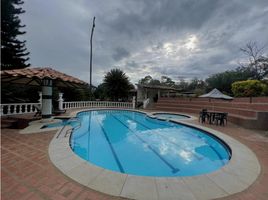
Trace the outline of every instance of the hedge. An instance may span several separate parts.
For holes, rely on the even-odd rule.
[[[267,95],[267,92],[268,88],[267,84],[260,82],[262,81],[256,80],[247,80],[245,81],[238,81],[233,83],[232,86],[232,91],[235,97],[255,97],[260,96]]]

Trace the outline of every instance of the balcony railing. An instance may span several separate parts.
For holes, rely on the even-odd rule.
[[[131,102],[120,102],[100,101],[79,101],[67,102],[59,101],[59,106],[60,110],[74,109],[77,108],[124,108],[128,109],[135,108],[135,101]],[[41,103],[12,103],[10,104],[1,104],[1,116],[16,115],[21,114],[34,113],[40,110],[41,110]]]
[[[98,107],[111,108],[133,108],[133,103],[131,102],[118,102],[100,101],[76,101],[72,102],[63,102],[63,109],[83,108],[94,108]]]
[[[39,103],[15,103],[11,104],[1,104],[1,116],[11,115],[24,114],[30,113],[34,113],[41,109],[41,104]]]

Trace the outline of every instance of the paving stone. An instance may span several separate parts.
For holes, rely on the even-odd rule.
[[[106,193],[112,195],[119,196],[121,192],[127,176],[126,174],[121,174],[112,172],[107,170],[103,170],[95,179],[89,182],[88,186],[93,189],[95,189],[98,191]]]
[[[67,171],[68,176],[75,180],[79,183],[86,186],[100,174],[100,173],[104,170],[98,167],[94,167],[94,166],[87,163],[83,163],[78,166],[74,168],[70,169],[72,170]]]
[[[201,200],[212,199],[223,197],[228,195],[228,193],[222,189],[219,185],[216,184],[207,177],[205,176],[196,176],[192,177],[187,177],[182,179],[194,195],[197,200]]]
[[[159,200],[164,200],[168,199],[171,200],[196,200],[196,199],[191,191],[185,183],[181,180],[179,180],[175,178],[156,178],[157,191],[159,198]]]
[[[154,178],[142,177],[128,175],[125,183],[122,190],[121,195],[123,197],[131,198],[132,199],[149,200],[153,200],[158,199],[156,183]]]
[[[208,177],[217,185],[221,187],[225,191],[230,194],[237,193],[242,191],[248,188],[248,184],[247,184],[241,180],[238,179],[237,176],[232,175],[224,172],[224,174],[212,173],[208,174],[207,177]]]

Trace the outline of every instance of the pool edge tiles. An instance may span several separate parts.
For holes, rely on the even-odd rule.
[[[149,115],[149,117],[153,118],[157,118],[157,119],[170,121],[171,120],[185,121],[189,121],[197,119],[196,117],[189,114],[183,113],[180,112],[180,113],[170,111],[166,112],[162,111],[159,111],[155,112],[151,112]],[[174,117],[176,118],[161,116],[162,115],[168,115],[181,116],[181,118],[178,118]],[[160,116],[157,116],[158,115]]]
[[[232,157],[229,163],[224,166],[220,169],[211,173],[197,176],[187,177],[147,177],[123,174],[105,169],[84,161],[73,152],[70,147],[68,141],[69,138],[61,137],[57,139],[54,137],[49,146],[49,155],[51,160],[57,168],[72,179],[85,186],[110,195],[138,199],[170,199],[178,197],[178,188],[189,188],[186,190],[181,190],[179,195],[186,196],[190,199],[212,199],[227,196],[244,190],[254,182],[260,173],[260,166],[254,153],[244,145],[232,138],[220,132],[212,130],[212,129],[180,121],[180,123],[184,123],[190,126],[195,127],[210,132],[226,142],[232,150]],[[80,170],[89,172],[81,176]],[[206,185],[214,185],[212,190]],[[65,128],[62,135],[65,135],[64,131],[68,131]],[[244,155],[242,157],[238,156],[242,154]],[[250,165],[246,164],[250,161]]]

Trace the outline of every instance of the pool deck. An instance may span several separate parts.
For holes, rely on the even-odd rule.
[[[79,184],[66,176],[55,167],[51,162],[48,155],[48,146],[57,131],[46,132],[35,134],[18,134],[19,131],[14,129],[2,129],[1,140],[1,195],[1,199],[85,199],[123,199],[118,197],[109,196]],[[260,173],[256,181],[245,190],[236,194],[230,195],[221,199],[268,199],[268,138],[257,132],[239,127],[229,123],[226,127],[204,124],[201,126],[208,127],[223,132],[249,147],[254,152],[258,159],[261,167]],[[142,187],[136,183],[139,177],[122,175],[122,179],[113,188],[118,191],[117,187],[122,181],[127,180],[126,184],[130,186],[119,192],[130,198],[132,193],[131,189],[133,185],[138,187],[139,193],[143,194],[150,190],[157,190],[146,199],[162,199],[167,187],[171,187],[173,192],[166,192],[170,199],[208,199],[210,198],[205,191],[209,189],[212,194],[216,191],[214,181],[217,179],[210,176],[209,180],[213,179],[210,185],[203,184],[204,179],[196,178],[192,178],[188,180],[183,180],[181,185],[178,180],[162,179],[157,179],[152,183],[150,179],[143,179],[144,183],[147,187]],[[100,184],[105,187],[102,183],[103,177],[107,177],[108,172],[101,170],[96,178],[92,172],[92,188],[96,187]],[[84,173],[79,168],[73,169],[73,174],[77,174],[88,184],[89,182],[87,178],[83,178]],[[227,184],[220,189],[219,193],[227,193],[233,188],[228,188]],[[189,187],[191,181],[199,182],[199,188],[193,188]],[[106,190],[111,190],[109,183],[109,179],[104,178],[107,183]],[[75,164],[66,165],[63,161],[60,165],[70,167]],[[199,124],[196,120],[187,123]],[[238,184],[240,188],[246,180],[245,180]],[[95,171],[98,173],[99,168],[95,166]],[[80,166],[89,166],[82,162]],[[172,180],[174,184],[169,185]],[[184,194],[189,196],[182,196]],[[79,159],[76,163],[80,162]]]

